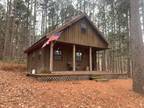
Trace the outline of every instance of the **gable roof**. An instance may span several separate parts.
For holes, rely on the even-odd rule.
[[[57,32],[61,32],[62,31],[73,24],[77,22],[83,18],[86,18],[90,24],[94,29],[100,38],[107,44],[108,44],[108,43],[102,34],[97,28],[94,24],[89,18],[86,14],[83,14],[76,16],[72,18],[73,19],[67,22],[63,25],[60,27],[55,29],[47,34],[38,41],[31,46],[23,52],[28,53],[40,47],[44,44],[44,41],[45,43],[48,37],[49,39],[49,35],[50,37],[53,33]]]

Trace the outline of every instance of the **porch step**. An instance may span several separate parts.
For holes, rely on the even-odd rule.
[[[107,79],[93,79],[97,82],[106,82],[110,80]]]
[[[99,75],[95,75],[97,76],[91,76],[90,79],[93,80],[97,81],[98,82],[105,82],[110,80],[103,77],[105,76]]]
[[[90,78],[91,80],[96,79],[103,79],[105,77],[102,75],[92,75]]]

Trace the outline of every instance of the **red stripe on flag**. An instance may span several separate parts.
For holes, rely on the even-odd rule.
[[[58,32],[60,33],[56,33],[54,34],[49,38],[48,39],[43,45],[42,48],[44,48],[46,46],[52,41],[58,40],[62,32]]]

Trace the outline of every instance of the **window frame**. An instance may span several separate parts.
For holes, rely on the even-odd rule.
[[[63,52],[62,52],[62,49],[58,48],[57,49],[54,49],[54,60],[56,60],[56,61],[62,61],[63,58]],[[58,51],[58,52],[57,51]],[[56,52],[57,52],[57,53]]]
[[[83,34],[87,33],[87,25],[83,22],[85,21],[81,21],[80,24],[80,29],[81,33],[85,33]]]
[[[77,62],[81,62],[83,59],[83,52],[81,51],[77,51],[76,54],[76,60]]]

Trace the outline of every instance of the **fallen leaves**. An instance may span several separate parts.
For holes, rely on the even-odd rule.
[[[0,71],[0,108],[53,108],[144,108],[144,97],[132,91],[132,82],[130,79],[126,80],[112,80],[108,82],[102,83],[104,82],[86,81],[71,81],[61,82],[63,81],[55,82],[39,82],[24,75],[24,74],[25,73]]]

